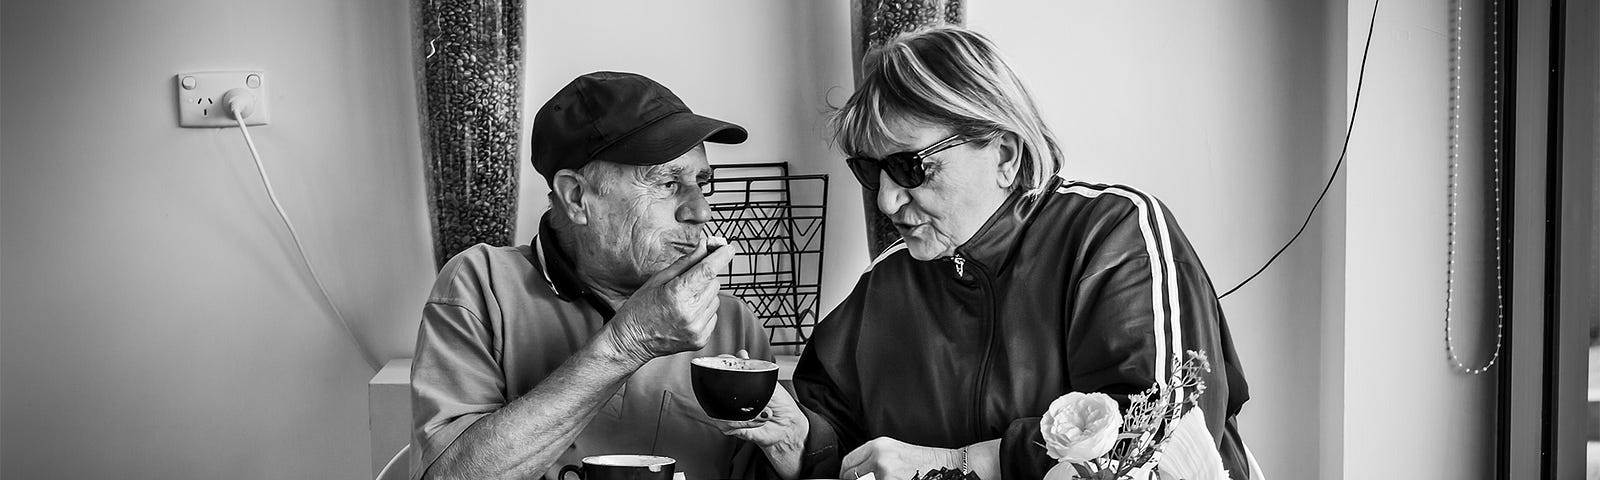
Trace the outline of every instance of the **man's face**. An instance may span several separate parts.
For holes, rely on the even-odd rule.
[[[606,184],[590,190],[598,194],[590,205],[588,226],[592,233],[589,260],[595,262],[592,271],[610,278],[622,287],[635,289],[651,276],[693,250],[705,235],[703,225],[711,219],[711,211],[701,188],[711,180],[712,173],[703,147],[697,147],[667,163],[651,166],[618,165],[604,178],[590,179],[591,187],[600,182]]]

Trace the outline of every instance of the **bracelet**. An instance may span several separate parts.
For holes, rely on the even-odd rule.
[[[963,447],[959,449],[961,460],[961,464],[960,469],[962,474],[965,475],[971,473],[968,462],[968,454],[967,447]]]

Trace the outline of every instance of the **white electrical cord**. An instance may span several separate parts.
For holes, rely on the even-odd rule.
[[[231,95],[224,98],[225,106],[237,122],[270,200],[286,226],[303,263],[322,296],[362,356],[372,368],[376,369],[381,366],[377,360],[360,341],[320,280],[320,278],[306,254],[297,232],[276,196],[257,149],[243,119],[250,113],[252,105],[245,105],[243,101],[238,101]],[[252,95],[244,98],[253,101]]]

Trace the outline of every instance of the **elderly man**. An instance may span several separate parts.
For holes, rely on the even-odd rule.
[[[743,302],[718,291],[717,272],[731,261],[736,250],[703,233],[712,213],[702,191],[712,176],[702,142],[738,144],[748,133],[737,125],[695,114],[669,90],[644,76],[601,71],[579,77],[562,89],[537,112],[532,128],[532,164],[551,186],[550,207],[530,245],[500,248],[478,245],[459,254],[443,268],[424,308],[412,370],[413,428],[412,478],[554,478],[562,465],[577,464],[584,456],[613,453],[657,454],[676,458],[676,470],[700,478],[746,477],[770,471],[754,446],[723,436],[697,405],[688,379],[691,357],[747,350],[757,358],[772,358],[767,338]]]

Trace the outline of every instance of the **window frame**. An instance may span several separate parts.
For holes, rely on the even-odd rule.
[[[1587,300],[1600,288],[1588,262],[1595,251],[1596,137],[1600,94],[1600,36],[1593,27],[1600,14],[1594,2],[1569,2],[1565,0],[1528,0],[1508,2],[1508,56],[1511,60],[1508,89],[1509,159],[1507,170],[1511,172],[1509,249],[1514,254],[1506,260],[1516,297],[1507,296],[1512,312],[1504,340],[1511,350],[1498,374],[1497,453],[1496,479],[1583,478],[1586,464],[1588,333],[1593,307]]]

